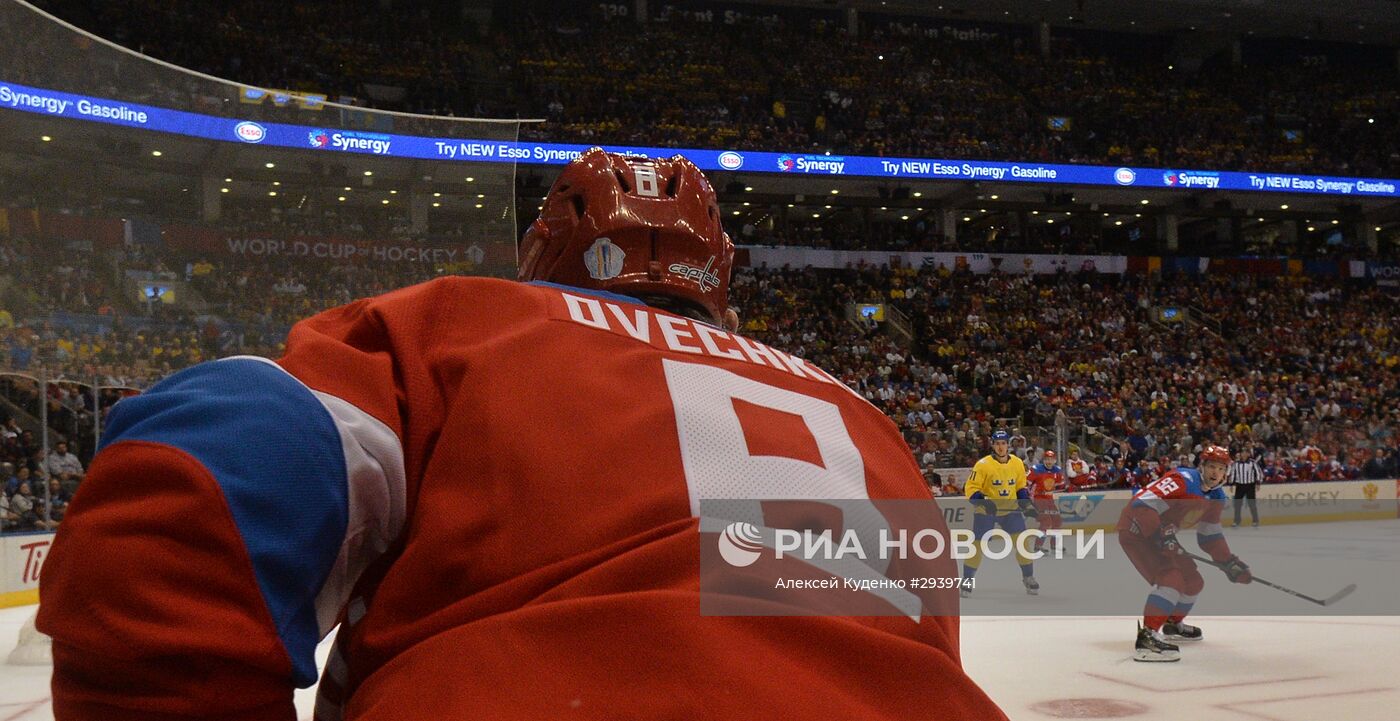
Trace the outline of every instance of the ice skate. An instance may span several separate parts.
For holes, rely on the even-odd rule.
[[[1142,662],[1175,662],[1180,660],[1179,647],[1165,640],[1160,631],[1156,631],[1139,625],[1138,633],[1135,647],[1134,660]]]
[[[1173,642],[1190,641],[1197,641],[1202,640],[1203,634],[1200,628],[1181,622],[1178,623],[1168,622],[1162,626],[1161,631],[1162,635],[1169,641]]]

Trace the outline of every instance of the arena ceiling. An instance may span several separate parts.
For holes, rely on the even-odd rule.
[[[828,8],[853,7],[861,11],[888,12],[967,20],[1035,23],[1044,20],[1055,26],[1170,34],[1197,32],[1299,38],[1400,46],[1400,0],[1162,0],[793,0],[766,3]]]

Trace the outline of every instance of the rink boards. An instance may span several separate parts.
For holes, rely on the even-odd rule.
[[[51,532],[36,532],[0,536],[0,608],[37,603],[39,599],[38,584],[43,561],[55,534]]]
[[[1262,525],[1394,519],[1400,518],[1400,480],[1377,480],[1263,485],[1258,490],[1258,505]],[[0,608],[37,603],[39,574],[54,535],[51,531],[0,536]],[[1056,494],[1058,507],[1064,527],[1089,530],[1114,528],[1124,504],[1132,497],[1128,490],[1088,490]],[[937,501],[949,526],[953,528],[970,528],[973,514],[968,501],[961,497],[939,497]],[[942,469],[943,474],[965,473],[971,469]],[[1249,515],[1246,507],[1243,518],[1248,521]],[[1227,508],[1226,521],[1232,515]]]
[[[1400,479],[1260,485],[1257,502],[1261,525],[1395,519],[1400,517]],[[1056,502],[1064,527],[1089,530],[1114,528],[1124,504],[1131,499],[1131,491],[1124,489],[1056,493]],[[937,499],[951,528],[971,528],[972,508],[964,497],[944,496]],[[960,478],[972,469],[940,469],[939,473]],[[1232,506],[1226,506],[1225,521],[1229,523],[1233,514]],[[1243,521],[1251,520],[1247,505],[1243,510]]]

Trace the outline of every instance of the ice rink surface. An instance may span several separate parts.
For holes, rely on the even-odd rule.
[[[1209,616],[1211,592],[1278,594],[1268,588],[1231,586],[1218,575],[1210,577],[1193,622],[1204,629],[1205,640],[1183,645],[1181,662],[1148,664],[1130,660],[1139,608],[1125,609],[1123,616],[965,616],[962,621],[962,655],[967,671],[1015,721],[1057,718],[1212,721],[1385,721],[1400,718],[1400,616],[1346,616],[1346,600],[1326,616],[1309,615],[1314,607],[1298,600],[1298,617]],[[1329,558],[1371,561],[1378,573],[1400,570],[1400,521],[1361,522],[1226,529],[1231,545],[1262,577],[1299,586],[1298,590],[1325,597],[1338,582],[1326,573],[1296,573],[1299,563],[1328,565]],[[49,700],[48,667],[0,667],[0,721],[46,721],[53,718]],[[1023,596],[1014,563],[987,561],[979,575],[978,600],[1024,607],[1030,613],[1039,601],[1055,605],[1055,572],[1051,561],[1036,567],[1044,588],[1039,598]],[[7,654],[33,607],[0,610],[0,649]],[[296,694],[300,718],[310,719],[315,692],[306,689]],[[1358,577],[1358,597],[1368,592],[1367,578]],[[1123,584],[1139,584],[1145,599],[1147,586],[1132,575]],[[323,643],[318,655],[322,662],[330,644]],[[1400,615],[1400,598],[1390,599]]]

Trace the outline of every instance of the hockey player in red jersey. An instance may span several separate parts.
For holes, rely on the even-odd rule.
[[[1053,492],[1065,489],[1063,473],[1057,462],[1056,452],[1048,449],[1043,455],[1041,461],[1031,468],[1027,475],[1027,484],[1031,492],[1034,505],[1038,512],[1038,521],[1039,529],[1044,532],[1062,528],[1062,521]],[[1036,551],[1055,546],[1055,539],[1051,536],[1045,536],[1037,541]]]
[[[1136,569],[1153,588],[1146,601],[1143,620],[1138,633],[1134,658],[1138,661],[1179,661],[1179,647],[1172,642],[1202,640],[1202,630],[1184,622],[1205,583],[1194,561],[1183,554],[1176,533],[1181,528],[1197,527],[1197,544],[1218,564],[1233,583],[1251,583],[1249,567],[1230,551],[1219,520],[1227,499],[1223,487],[1230,460],[1229,450],[1212,444],[1201,451],[1198,468],[1180,467],[1169,472],[1139,490],[1121,514],[1117,527],[1119,542]]]
[[[449,719],[676,718],[1005,719],[960,667],[957,617],[701,617],[698,503],[707,498],[929,499],[917,465],[897,429],[883,414],[819,368],[738,334],[727,295],[734,248],[722,229],[714,190],[690,161],[631,159],[594,148],[564,168],[523,239],[520,281],[450,277],[334,308],[295,325],[282,359],[231,358],[189,368],[114,407],[103,443],[44,563],[39,628],[54,638],[53,706],[60,721],[211,718],[292,721],[292,688],[316,683],[315,646],[339,622],[340,630],[320,684],[316,718],[364,721]]]

